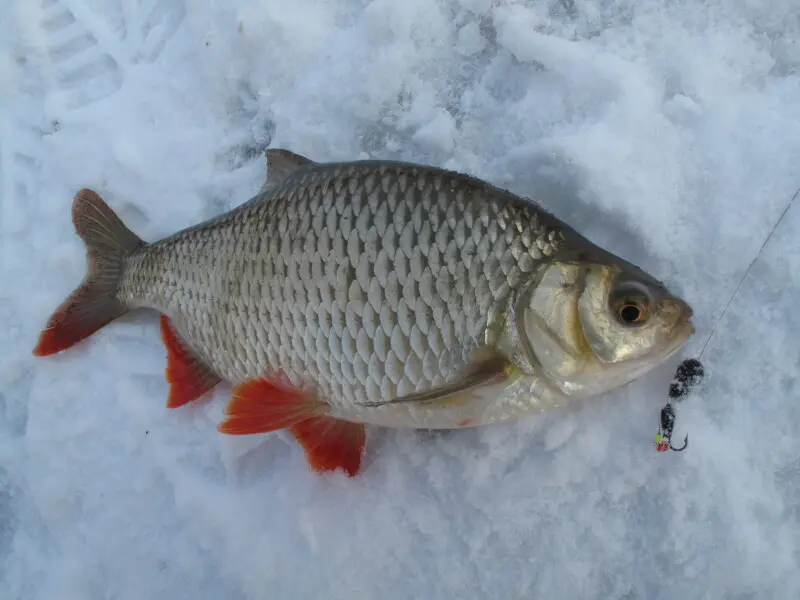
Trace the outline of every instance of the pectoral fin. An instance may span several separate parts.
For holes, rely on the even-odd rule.
[[[404,403],[433,404],[443,406],[451,406],[465,403],[470,401],[474,392],[483,387],[500,383],[514,376],[516,367],[507,357],[492,353],[475,361],[462,378],[445,385],[422,392],[406,395],[383,402],[362,403],[361,406],[374,407]]]
[[[162,314],[160,321],[162,338],[167,348],[167,361],[166,378],[170,385],[170,390],[167,404],[167,408],[176,408],[182,406],[199,398],[211,390],[221,382],[221,378],[196,355],[176,331],[170,319]]]

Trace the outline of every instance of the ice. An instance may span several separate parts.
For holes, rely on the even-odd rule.
[[[353,598],[561,598],[565,599],[800,598],[800,312],[800,199],[791,206],[759,256],[759,251],[800,186],[800,24],[795,1],[732,2],[408,0],[203,3],[183,1],[129,2],[10,0],[0,24],[0,242],[2,248],[0,402],[0,598],[11,600]],[[696,357],[740,284],[703,355],[706,383],[677,408],[676,440],[690,434],[685,453],[657,454],[651,444],[676,360],[628,387],[594,401],[509,425],[450,433],[371,430],[363,475],[312,475],[296,442],[283,432],[234,440],[215,432],[231,388],[222,385],[209,400],[168,412],[163,350],[154,316],[128,316],[61,356],[35,360],[30,351],[48,315],[84,275],[84,254],[70,222],[70,198],[81,186],[97,189],[137,233],[150,241],[239,204],[259,189],[267,172],[261,153],[265,147],[286,147],[319,160],[386,158],[428,162],[468,172],[538,199],[596,241],[641,265],[683,292],[695,308],[698,331],[685,354]]]
[[[466,56],[473,55],[481,51],[485,46],[485,41],[481,33],[479,26],[476,22],[471,21],[459,29],[457,40],[457,48],[458,52]]]

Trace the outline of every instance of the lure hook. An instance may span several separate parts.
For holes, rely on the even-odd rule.
[[[671,384],[669,392],[670,399],[678,402],[687,396],[692,387],[700,381],[704,375],[703,365],[697,359],[687,359],[681,363]],[[675,411],[671,403],[667,402],[661,411],[660,426],[656,436],[656,450],[661,453],[669,450],[680,452],[686,449],[688,445],[688,433],[684,440],[683,446],[677,448],[672,446],[671,439],[675,421]]]
[[[688,444],[688,434],[687,434],[683,447],[679,448],[672,447],[671,436],[673,431],[675,419],[675,414],[673,406],[669,402],[661,409],[660,426],[656,436],[656,450],[659,452],[666,452],[667,450],[684,451]]]
[[[680,452],[686,449],[688,445],[688,433],[685,437],[684,443],[683,444],[680,448],[676,448],[670,444],[669,445],[670,450],[677,452]]]

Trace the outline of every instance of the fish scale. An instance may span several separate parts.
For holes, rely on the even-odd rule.
[[[280,371],[296,386],[314,385],[343,413],[366,401],[374,402],[425,390],[460,376],[483,341],[490,317],[500,318],[507,299],[542,257],[541,247],[553,252],[557,242],[536,218],[534,205],[501,203],[503,193],[457,174],[415,166],[360,164],[301,169],[229,214],[187,229],[143,248],[130,257],[117,295],[126,305],[152,307],[171,317],[180,335],[219,376],[235,384]]]

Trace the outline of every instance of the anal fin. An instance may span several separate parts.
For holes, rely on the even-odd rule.
[[[256,379],[237,386],[225,411],[227,417],[218,427],[219,432],[234,435],[258,434],[288,428],[304,449],[310,466],[315,471],[321,473],[341,468],[351,477],[356,475],[360,468],[366,437],[364,425],[342,420],[327,415],[331,407],[312,394],[276,380]]]
[[[313,417],[290,426],[290,430],[305,450],[308,462],[312,469],[319,473],[333,471],[339,468],[343,469],[350,477],[354,477],[359,472],[365,446],[366,434],[364,425],[328,417]]]
[[[221,378],[196,355],[177,333],[168,316],[162,315],[160,321],[162,338],[167,348],[167,359],[166,378],[170,385],[170,391],[167,403],[167,408],[177,408],[197,399],[212,389],[221,382]]]
[[[283,429],[311,417],[324,415],[328,409],[327,405],[305,392],[275,380],[261,378],[248,381],[234,388],[232,397],[225,410],[227,417],[218,427],[219,432],[234,435],[243,435],[264,433]]]

